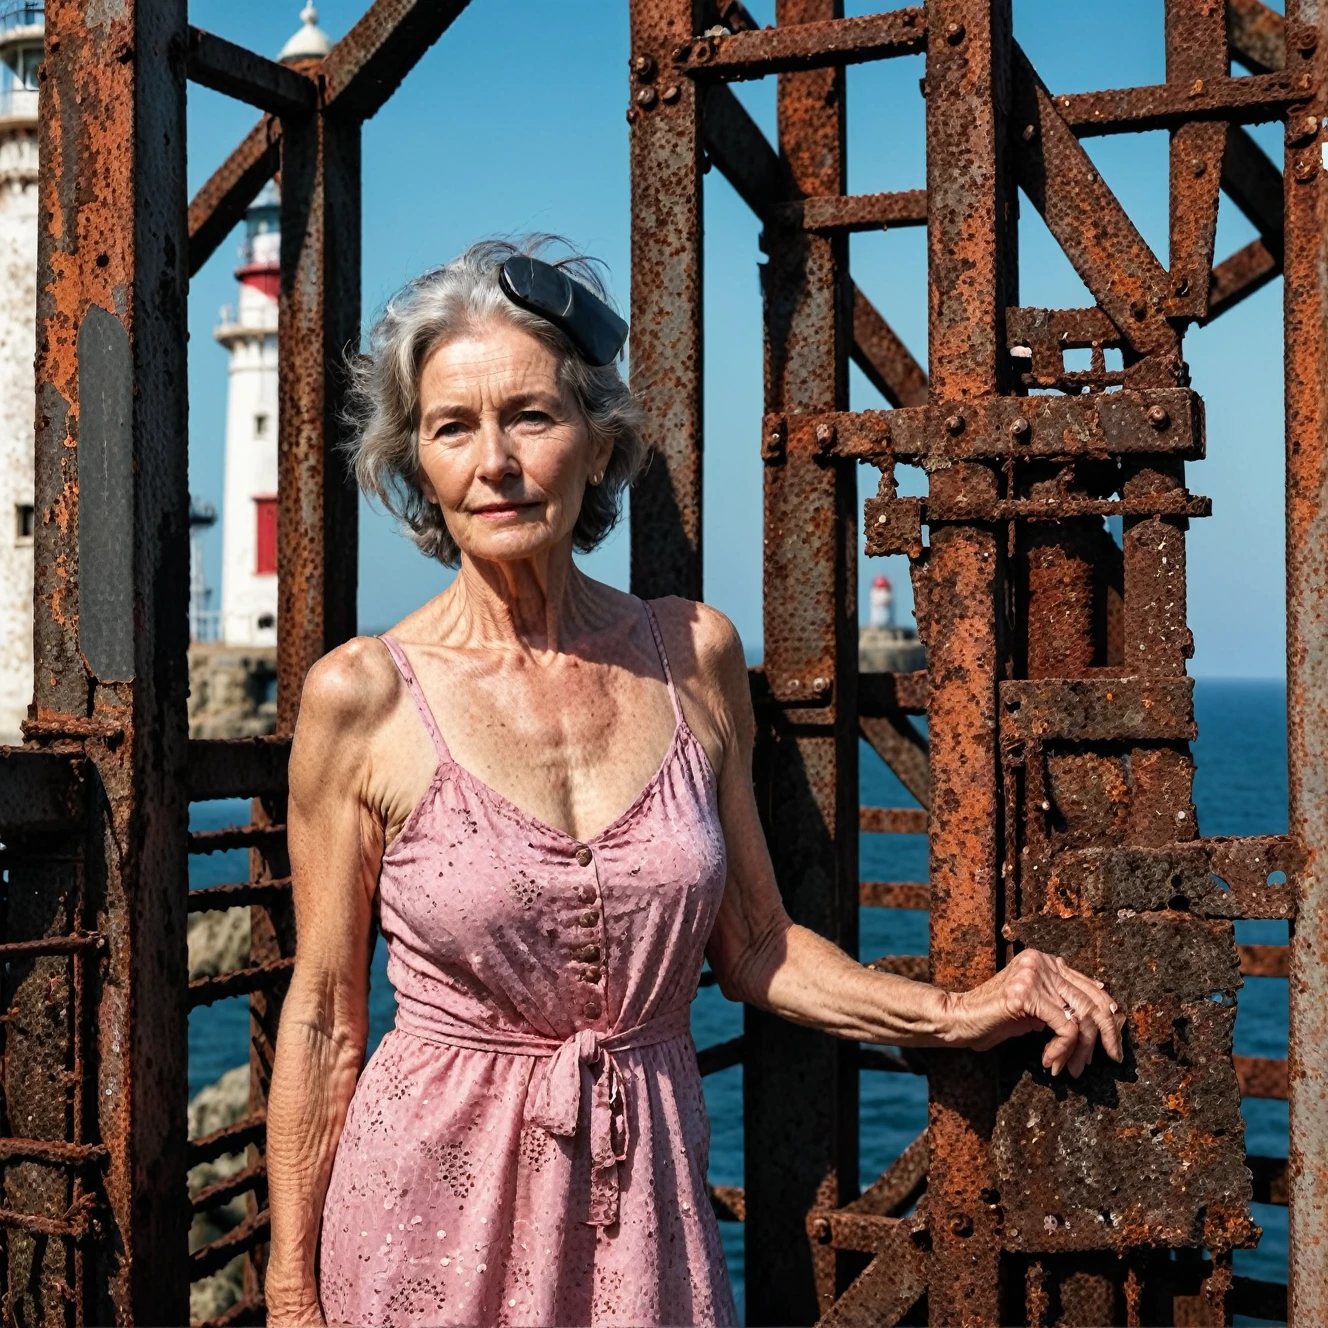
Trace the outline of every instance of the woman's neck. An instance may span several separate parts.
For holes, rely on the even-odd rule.
[[[576,567],[569,547],[542,558],[508,562],[478,560],[463,554],[459,573],[443,599],[442,635],[451,643],[476,647],[510,647],[532,653],[555,653],[565,649],[568,643],[601,625],[605,610],[596,584]]]

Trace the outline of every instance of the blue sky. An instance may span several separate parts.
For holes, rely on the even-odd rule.
[[[475,0],[364,132],[363,294],[366,321],[403,282],[485,235],[558,231],[607,262],[622,307],[629,292],[628,29],[626,0]],[[1279,676],[1284,670],[1282,333],[1280,280],[1206,329],[1190,331],[1185,344],[1195,386],[1207,403],[1208,460],[1188,467],[1190,489],[1213,498],[1214,516],[1192,523],[1189,541],[1190,621],[1196,637],[1195,676]],[[759,656],[761,632],[761,319],[756,221],[716,170],[706,177],[705,595],[737,623],[751,655]],[[1100,6],[1052,0],[1014,0],[1016,36],[1054,93],[1153,83],[1163,80],[1162,0],[1116,0]],[[924,186],[922,57],[911,57],[848,70],[848,186],[853,193]],[[211,335],[221,305],[234,302],[237,232],[194,279],[190,299],[191,489],[220,506],[227,358]],[[921,228],[852,237],[852,273],[922,363],[926,362],[925,239]],[[450,573],[425,561],[380,512],[362,511],[359,612],[362,630],[382,629],[445,586]],[[1088,151],[1159,258],[1167,257],[1167,135],[1088,139]],[[191,22],[273,56],[297,26],[300,4],[283,0],[190,0]],[[1064,308],[1092,301],[1026,199],[1021,210],[1020,303]],[[197,189],[255,120],[250,108],[190,84],[189,183]],[[626,587],[628,558],[625,528],[584,562],[590,573]],[[1224,197],[1216,244],[1219,259],[1254,237],[1254,231]],[[774,81],[736,85],[737,94],[773,139]],[[335,40],[352,26],[369,0],[322,0],[320,23]],[[863,590],[878,569],[892,578],[906,616],[912,604],[905,559],[862,561]],[[885,404],[854,368],[850,404],[856,410]],[[1280,128],[1262,125],[1255,135],[1280,162]],[[220,565],[220,535],[213,531],[206,547],[211,581]],[[747,0],[758,21],[773,22],[773,0]],[[849,15],[887,6],[847,0]],[[875,472],[864,471],[862,493],[874,492]]]

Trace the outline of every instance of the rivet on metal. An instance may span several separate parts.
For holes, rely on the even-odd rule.
[[[1130,306],[1130,312],[1135,319],[1141,321],[1146,318],[1148,311],[1148,306],[1143,300],[1134,300]]]
[[[1031,427],[1027,418],[1021,415],[1016,417],[1010,422],[1009,429],[1011,436],[1018,440],[1023,440],[1029,435]]]
[[[681,91],[679,85],[675,84],[669,84],[663,91],[661,95],[664,102],[671,105],[675,103],[680,99]]]
[[[1161,430],[1167,428],[1172,420],[1166,408],[1160,405],[1153,405],[1147,413],[1148,422],[1154,429]]]
[[[1296,161],[1293,170],[1294,177],[1298,182],[1307,183],[1314,179],[1316,174],[1316,167],[1312,158],[1302,157]]]
[[[1192,175],[1196,178],[1201,178],[1206,172],[1207,167],[1205,162],[1201,159],[1196,158],[1191,161],[1191,169]]]
[[[1026,142],[1031,142],[1036,136],[1037,131],[1036,126],[1030,123],[1024,126],[1021,132],[1022,139]]]
[[[947,25],[946,32],[946,40],[951,45],[957,45],[962,42],[966,34],[965,26],[961,23],[956,21],[952,21]]]
[[[829,680],[822,676],[817,676],[812,683],[812,688],[813,692],[820,694],[824,693],[829,687]]]
[[[951,435],[958,436],[965,430],[965,421],[963,416],[957,413],[949,416],[946,421],[946,426],[947,430]]]
[[[816,1218],[812,1224],[812,1233],[815,1240],[819,1243],[824,1244],[829,1242],[831,1238],[831,1227],[829,1221],[824,1218]]]
[[[640,89],[636,95],[636,102],[642,107],[646,109],[652,108],[658,99],[658,95],[654,88],[646,86]]]
[[[815,434],[817,443],[823,447],[829,446],[834,441],[835,431],[831,425],[825,423],[821,423],[816,426]]]
[[[972,1218],[968,1215],[963,1213],[954,1215],[949,1224],[950,1230],[956,1237],[968,1237],[973,1233],[974,1225]]]
[[[640,79],[647,79],[653,76],[656,71],[656,64],[653,58],[647,54],[640,54],[633,59],[632,66],[633,71]]]

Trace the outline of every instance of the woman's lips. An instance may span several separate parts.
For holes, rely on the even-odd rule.
[[[496,505],[477,509],[473,509],[473,514],[483,519],[499,519],[517,514],[534,506],[534,503],[516,503],[512,504]]]

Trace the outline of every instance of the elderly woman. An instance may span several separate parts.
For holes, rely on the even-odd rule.
[[[614,364],[627,332],[584,259],[549,265],[509,244],[488,242],[414,281],[386,307],[357,376],[362,418],[354,455],[360,485],[389,504],[426,555],[460,570],[451,585],[380,638],[357,638],[322,659],[307,679],[290,765],[289,839],[300,940],[270,1087],[268,1156],[272,1242],[266,1282],[271,1324],[731,1324],[734,1308],[706,1183],[709,1130],[688,1022],[704,956],[726,995],[844,1038],[906,1046],[988,1048],[1015,1034],[1050,1028],[1043,1064],[1078,1076],[1099,1042],[1119,1060],[1120,1024],[1102,985],[1031,949],[987,983],[961,995],[867,969],[784,914],[752,791],[753,716],[743,651],[734,627],[715,609],[675,598],[646,603],[585,576],[572,557],[603,540],[644,457],[638,408]],[[368,964],[376,909],[389,947],[397,1022],[365,1068]]]

